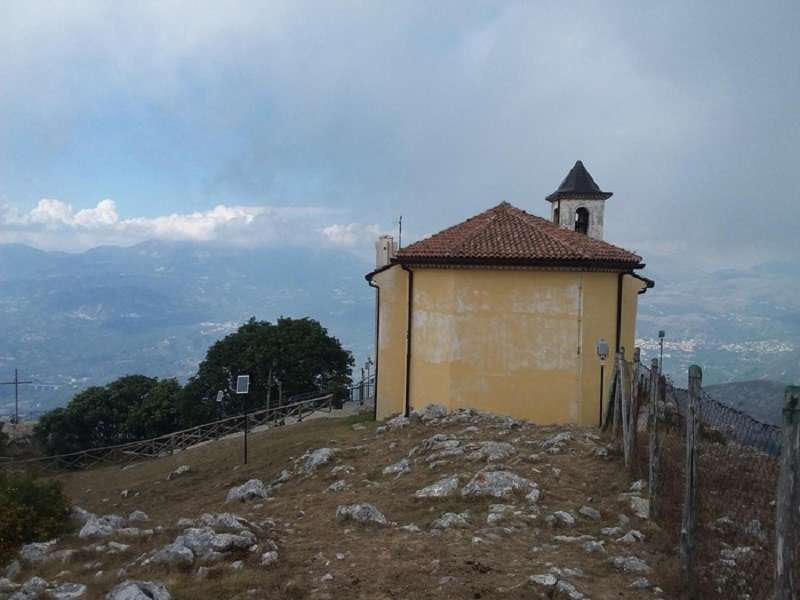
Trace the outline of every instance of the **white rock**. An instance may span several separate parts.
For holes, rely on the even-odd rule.
[[[558,581],[557,577],[552,574],[542,574],[538,575],[534,575],[529,578],[529,581],[534,584],[549,588],[555,587]]]
[[[79,533],[79,538],[83,539],[87,539],[99,537],[107,537],[112,535],[119,529],[123,527],[125,522],[123,518],[117,515],[107,515],[100,517],[93,514],[85,524],[84,524]]]
[[[573,515],[568,512],[564,511],[557,511],[548,516],[547,522],[555,526],[559,525],[563,525],[569,527],[575,527],[576,521]]]
[[[172,566],[187,566],[193,564],[195,557],[191,549],[181,543],[172,543],[155,552],[149,560],[150,563],[159,564],[166,564]]]
[[[191,466],[187,465],[181,465],[167,475],[167,480],[172,480],[176,478],[186,474],[192,472]]]
[[[277,551],[269,551],[262,554],[260,561],[261,566],[267,567],[274,564],[279,560],[279,556]]]
[[[46,560],[57,544],[57,540],[51,540],[47,542],[43,542],[27,544],[22,546],[19,552],[20,559],[25,562],[30,563],[40,562]]]
[[[420,412],[414,410],[414,416],[418,416],[424,421],[430,421],[446,417],[448,413],[448,409],[443,406],[435,404],[429,404]]]
[[[431,523],[431,529],[469,528],[468,513],[469,512],[457,513],[448,512],[443,514]]]
[[[341,522],[346,521],[353,521],[363,524],[374,524],[384,526],[388,524],[386,517],[373,505],[368,503],[360,503],[362,504],[342,505],[338,506],[336,512],[336,519]]]
[[[503,460],[515,454],[516,450],[512,444],[506,442],[490,441],[483,441],[478,443],[478,448],[467,457],[472,460],[485,460],[488,462],[493,462]]]
[[[577,511],[582,515],[592,520],[599,520],[602,518],[600,512],[592,507],[587,506],[583,506]]]
[[[642,519],[649,519],[649,499],[633,496],[629,497],[629,504],[631,509],[635,516]]]
[[[592,553],[604,553],[605,549],[602,541],[588,541],[583,544],[583,548],[585,552]]]
[[[7,565],[5,572],[5,577],[11,580],[16,579],[20,572],[22,568],[21,563],[17,560],[13,560]]]
[[[71,600],[85,597],[87,593],[87,586],[82,584],[74,583],[63,583],[48,591],[48,595],[55,600]]]
[[[325,491],[331,493],[339,492],[347,488],[347,482],[344,480],[337,480],[328,486]]]
[[[382,473],[385,475],[397,474],[399,475],[410,471],[410,462],[408,458],[404,458],[399,461],[393,464],[387,466],[383,469]]]
[[[46,590],[49,585],[47,581],[40,577],[34,576],[21,585],[18,592],[14,596],[21,594],[23,599],[30,598],[36,598]],[[14,600],[18,600],[15,597]]]
[[[641,577],[636,579],[631,583],[629,587],[633,589],[647,589],[652,587],[652,583],[645,577]]]
[[[225,528],[237,531],[256,529],[260,529],[258,526],[243,518],[232,513],[205,513],[201,515],[199,521],[206,526],[214,528]],[[195,522],[190,520],[188,527],[195,527]]]
[[[621,527],[607,527],[600,530],[601,535],[612,537],[621,535],[623,531]]]
[[[408,425],[410,421],[406,416],[399,415],[387,421],[385,427],[389,429],[397,429],[402,428]]]
[[[489,496],[499,498],[505,498],[518,491],[526,493],[530,493],[534,488],[538,487],[535,483],[512,472],[503,470],[494,470],[492,471],[482,471],[475,475],[465,487],[461,491],[462,496],[469,497],[474,497]]]
[[[586,596],[577,590],[574,585],[570,583],[560,579],[556,585],[556,591],[561,594],[565,596],[570,600],[583,600]]]
[[[226,498],[226,502],[243,502],[255,499],[260,499],[268,497],[270,493],[268,489],[260,479],[252,479],[241,485],[231,488],[228,493]]]
[[[171,600],[171,596],[166,587],[159,582],[141,581],[128,580],[118,585],[109,592],[106,596],[106,600]]]
[[[570,432],[561,432],[553,436],[542,442],[541,446],[544,448],[550,448],[564,443],[572,440],[572,436]]]
[[[445,497],[454,493],[458,487],[459,483],[459,475],[452,475],[416,491],[414,495],[418,498]]]
[[[304,463],[304,471],[309,474],[314,472],[321,467],[332,462],[335,458],[336,450],[331,448],[319,448],[309,454]]]
[[[131,512],[128,518],[128,522],[144,522],[149,520],[148,515],[142,511],[138,510],[134,510],[136,511]]]
[[[644,489],[645,489],[647,484],[644,480],[638,480],[631,484],[630,489],[631,492],[640,492]]]
[[[636,530],[631,530],[615,541],[622,543],[634,543],[639,542],[644,540],[644,535],[640,531]]]
[[[626,572],[634,573],[649,574],[651,569],[644,560],[634,556],[617,556],[610,559],[615,568],[622,570]]]
[[[92,518],[96,516],[92,513],[78,506],[73,506],[71,510],[72,517],[76,520],[82,525],[84,525]]]

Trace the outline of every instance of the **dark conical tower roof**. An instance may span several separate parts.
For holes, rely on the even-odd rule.
[[[579,159],[564,179],[556,191],[549,195],[546,199],[551,202],[565,198],[606,199],[613,195],[609,192],[603,192],[596,183],[583,164]]]

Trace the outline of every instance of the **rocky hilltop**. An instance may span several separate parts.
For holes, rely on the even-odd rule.
[[[240,439],[228,439],[124,469],[113,467],[59,476],[74,505],[75,533],[59,539],[25,546],[0,579],[0,598],[108,598],[114,600],[165,600],[171,598],[361,598],[365,599],[418,598],[670,598],[673,587],[665,574],[676,572],[671,549],[662,532],[647,519],[646,491],[642,482],[629,482],[617,458],[593,429],[541,426],[463,409],[452,413],[433,405],[420,413],[375,424],[362,418],[320,419],[250,436],[250,464],[240,466]]]

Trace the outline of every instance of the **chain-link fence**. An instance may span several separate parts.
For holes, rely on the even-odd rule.
[[[651,475],[651,513],[660,526],[672,537],[676,547],[681,546],[681,531],[686,529],[687,504],[691,505],[694,524],[690,550],[691,567],[689,588],[694,598],[708,598],[754,600],[775,598],[774,581],[776,554],[775,523],[782,434],[781,428],[763,423],[714,399],[700,388],[694,400],[694,413],[690,411],[690,393],[657,373],[651,378],[650,369],[635,363],[625,366],[629,381],[638,380],[639,402],[628,402],[628,406],[640,404],[647,413],[652,409],[648,404],[655,398],[655,419],[640,419],[638,414],[631,415],[634,422],[649,433],[655,427],[656,449],[652,449],[652,436],[640,432],[636,441],[635,464],[631,465],[632,474],[648,478],[652,461],[655,465],[655,478]],[[687,458],[687,427],[691,426],[693,413],[698,423],[692,458]],[[796,560],[790,567],[796,582],[800,583],[800,564]],[[800,556],[800,547],[796,537],[790,536],[796,556]],[[616,398],[624,410],[626,403],[621,393]],[[693,499],[687,501],[687,486],[691,486]],[[618,376],[614,381],[614,389],[620,384]]]

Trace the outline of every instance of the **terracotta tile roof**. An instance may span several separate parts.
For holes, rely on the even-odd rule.
[[[401,263],[478,264],[512,264],[570,266],[589,266],[625,269],[640,268],[642,258],[633,253],[605,242],[571,230],[558,227],[549,221],[526,212],[504,201],[499,205],[438,233],[408,246],[398,252],[396,260]]]

